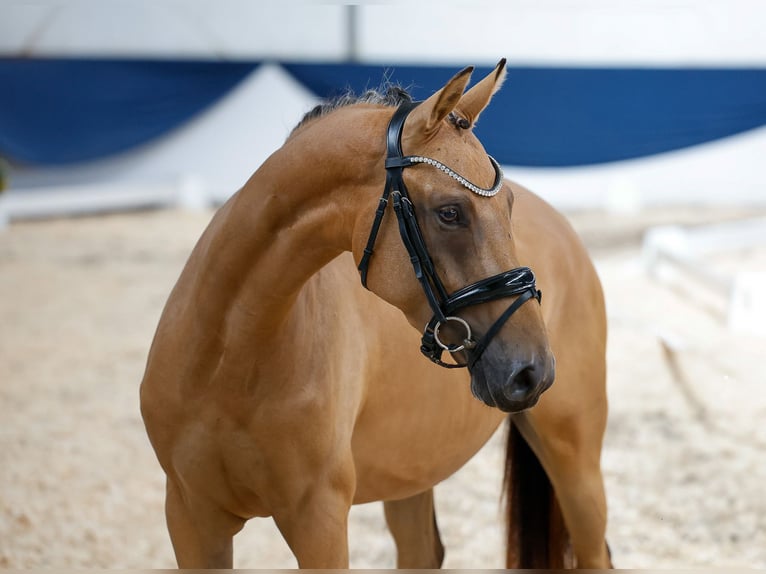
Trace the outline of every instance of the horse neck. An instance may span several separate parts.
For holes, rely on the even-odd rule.
[[[264,163],[239,192],[219,211],[202,243],[203,263],[200,276],[208,296],[205,303],[212,316],[226,316],[230,323],[235,309],[248,331],[273,332],[287,316],[304,284],[320,269],[342,252],[350,250],[354,222],[359,209],[373,210],[375,206],[359,188],[368,185],[374,164],[379,162],[383,152],[369,154],[366,162],[353,142],[333,137],[332,131],[325,139],[315,132],[290,140]],[[219,304],[210,304],[210,298]]]

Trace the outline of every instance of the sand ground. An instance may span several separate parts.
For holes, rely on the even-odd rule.
[[[148,348],[161,308],[189,252],[210,217],[210,212],[157,211],[83,218],[17,223],[0,232],[0,568],[161,568],[175,566],[163,519],[163,476],[147,440],[138,410],[138,388]],[[675,209],[620,216],[597,213],[570,214],[595,259],[607,295],[610,329],[608,362],[611,410],[603,460],[610,515],[608,536],[616,565],[625,568],[766,567],[766,379],[763,368],[765,338],[731,332],[725,324],[725,300],[689,277],[669,284],[650,278],[642,264],[640,241],[645,228],[656,223],[680,222],[690,225],[748,215],[737,210]],[[503,436],[499,432],[467,466],[436,488],[437,508],[447,553],[446,568],[492,568],[503,567],[499,499]],[[352,509],[350,535],[352,567],[392,568],[395,554],[378,503]],[[252,520],[235,542],[235,565],[244,568],[292,568],[296,563],[269,519]],[[766,269],[766,249],[720,253],[709,263],[724,272],[739,269]]]

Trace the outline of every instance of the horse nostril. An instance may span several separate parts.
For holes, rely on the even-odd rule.
[[[531,394],[536,392],[541,380],[540,373],[533,361],[522,365],[512,371],[509,375],[505,389],[505,393],[508,398],[515,401],[525,400]]]

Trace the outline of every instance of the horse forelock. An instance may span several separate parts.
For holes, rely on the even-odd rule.
[[[370,89],[358,95],[349,90],[339,96],[323,101],[305,114],[296,126],[292,130],[288,139],[297,131],[314,120],[328,115],[338,109],[358,104],[372,104],[390,107],[397,107],[403,103],[412,101],[410,94],[403,86],[392,84],[388,84],[379,89]]]

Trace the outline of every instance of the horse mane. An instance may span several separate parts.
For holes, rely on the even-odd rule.
[[[412,98],[408,91],[400,85],[388,84],[379,89],[369,89],[357,96],[351,89],[336,97],[323,101],[305,114],[296,126],[292,130],[288,139],[298,130],[314,120],[327,115],[340,108],[358,104],[375,104],[390,107],[396,107],[405,102],[411,102]]]

